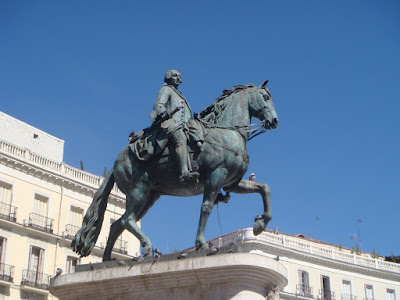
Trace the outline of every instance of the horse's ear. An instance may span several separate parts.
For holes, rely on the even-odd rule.
[[[267,80],[263,82],[259,87],[261,89],[265,88],[269,80]]]

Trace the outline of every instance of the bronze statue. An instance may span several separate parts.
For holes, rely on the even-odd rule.
[[[185,98],[178,89],[178,87],[182,82],[181,74],[175,70],[169,70],[166,74],[164,79],[165,85],[160,90],[157,96],[152,113],[150,114],[150,118],[154,121],[163,120],[160,125],[169,138],[169,140],[175,148],[174,150],[178,164],[180,168],[180,173],[179,180],[181,181],[197,179],[200,173],[189,170],[188,166],[189,162],[187,144],[189,130],[188,125],[189,120],[192,116],[191,109]]]
[[[251,180],[242,179],[248,168],[249,160],[246,145],[252,131],[277,128],[278,120],[266,81],[258,87],[251,84],[244,86],[240,85],[226,91],[218,98],[195,119],[190,119],[188,128],[195,128],[204,134],[189,142],[191,165],[196,166],[199,176],[197,180],[180,181],[178,175],[185,171],[185,164],[177,170],[173,146],[170,142],[165,148],[158,144],[160,140],[158,126],[165,126],[172,134],[180,129],[186,137],[186,121],[190,114],[190,109],[188,105],[174,120],[165,113],[172,109],[165,98],[172,97],[182,104],[182,98],[176,88],[181,78],[175,70],[175,79],[167,80],[167,86],[162,88],[156,101],[153,126],[144,130],[133,138],[130,144],[123,148],[117,157],[113,168],[105,178],[95,195],[92,203],[86,212],[81,229],[77,233],[72,243],[72,248],[83,257],[89,255],[95,244],[100,232],[109,194],[115,183],[126,196],[126,211],[121,218],[112,224],[102,260],[110,260],[113,246],[120,234],[126,229],[136,236],[141,242],[143,256],[153,255],[153,248],[149,239],[137,224],[162,194],[185,197],[203,194],[199,223],[195,243],[197,249],[207,247],[205,240],[205,230],[208,218],[216,202],[222,199],[218,195],[221,188],[226,192],[243,193],[259,193],[262,198],[264,209],[263,213],[255,218],[253,229],[255,235],[261,234],[272,217],[270,205],[270,191],[268,185]],[[251,117],[259,118],[261,126],[252,130]],[[201,139],[203,143],[201,149],[195,144]]]

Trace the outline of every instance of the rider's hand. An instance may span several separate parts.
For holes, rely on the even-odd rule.
[[[170,114],[167,112],[163,112],[161,115],[161,119],[169,119],[170,118]]]

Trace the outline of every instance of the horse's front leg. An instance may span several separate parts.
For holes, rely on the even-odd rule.
[[[263,232],[266,227],[268,223],[272,218],[272,214],[270,202],[270,187],[266,184],[242,179],[237,185],[226,187],[225,186],[224,191],[228,192],[232,192],[241,194],[258,193],[262,196],[264,211],[260,218],[256,218],[253,227],[253,231],[254,235],[258,235]]]
[[[198,227],[196,238],[196,250],[203,248],[207,248],[205,241],[205,230],[208,219],[211,212],[214,206],[216,198],[225,179],[227,174],[227,169],[217,169],[209,175],[205,182],[203,200],[201,207],[201,209]]]

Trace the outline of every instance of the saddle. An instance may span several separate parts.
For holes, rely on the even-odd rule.
[[[139,160],[146,161],[154,158],[158,156],[166,156],[170,155],[172,150],[168,147],[169,133],[160,126],[155,126],[153,125],[141,131],[130,136],[129,147]],[[203,142],[207,134],[207,130],[201,122],[196,119],[191,118],[185,127],[186,135],[188,139],[188,151],[193,153],[192,146],[198,142]]]

